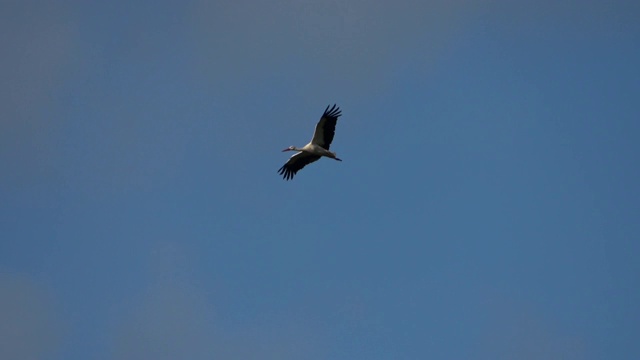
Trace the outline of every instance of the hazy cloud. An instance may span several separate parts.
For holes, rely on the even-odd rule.
[[[225,322],[219,319],[233,317],[223,313],[225,309],[216,305],[215,292],[210,286],[198,286],[195,277],[189,274],[189,257],[178,244],[165,242],[158,245],[151,251],[152,259],[151,263],[152,281],[139,297],[132,299],[128,311],[115,328],[115,347],[112,353],[113,359],[279,359],[313,359],[322,353],[316,346],[316,341],[304,324],[285,316],[279,316],[270,322],[260,318],[248,324],[241,325]]]
[[[60,324],[55,316],[50,292],[25,276],[4,275],[0,274],[0,359],[40,359],[54,350],[60,339]]]
[[[483,350],[486,358],[501,359],[521,359],[525,360],[544,359],[583,359],[587,356],[585,344],[580,337],[569,335],[557,326],[561,322],[555,323],[548,313],[536,310],[534,306],[526,302],[502,297],[494,299],[487,309],[489,315],[487,327],[483,333]]]
[[[237,82],[251,81],[259,74],[267,74],[276,70],[288,70],[293,77],[302,69],[310,79],[325,78],[324,83],[311,82],[305,85],[310,88],[332,86],[337,90],[346,86],[350,90],[362,89],[389,78],[389,66],[397,66],[409,62],[431,62],[449,41],[463,23],[464,16],[470,9],[472,2],[463,0],[455,1],[401,1],[397,2],[377,1],[302,1],[281,0],[272,2],[199,1],[193,8],[199,49],[203,52],[202,65],[214,80]],[[419,54],[419,58],[406,58],[407,53]]]
[[[2,78],[0,102],[0,159],[3,163],[3,177],[13,176],[13,180],[23,181],[34,176],[43,176],[54,170],[56,157],[60,155],[59,142],[59,117],[53,114],[58,111],[56,100],[62,82],[73,61],[72,49],[75,45],[75,32],[68,8],[48,2],[36,1],[7,1],[0,6],[0,30],[3,35],[0,39],[0,46],[3,50],[3,54],[0,58],[0,78]]]

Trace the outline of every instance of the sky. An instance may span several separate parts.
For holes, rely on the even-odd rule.
[[[632,1],[316,1],[8,1],[0,3],[0,92],[0,359],[31,359],[629,359],[640,359],[640,261],[640,148],[640,107],[640,3]],[[276,173],[289,156],[282,148],[306,144],[325,106],[336,103],[343,110],[331,149],[344,161],[319,160],[288,182]]]

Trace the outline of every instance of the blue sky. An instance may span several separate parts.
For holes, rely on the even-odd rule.
[[[2,36],[0,127],[0,359],[639,359],[640,289],[639,161],[640,5],[630,1],[543,1],[529,4],[503,1],[316,1],[71,2],[7,1],[0,6]],[[343,109],[332,148],[344,161],[319,160],[287,183],[275,172],[287,159],[281,148],[305,145],[327,103]]]

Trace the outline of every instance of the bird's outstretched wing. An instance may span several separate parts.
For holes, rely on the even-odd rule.
[[[331,108],[327,107],[318,123],[317,123],[313,137],[311,142],[324,148],[325,149],[329,150],[330,145],[334,137],[335,129],[338,118],[341,116],[341,109],[334,104]]]
[[[291,157],[278,171],[280,175],[283,175],[284,180],[289,180],[293,178],[296,173],[307,165],[318,160],[322,156],[311,154],[307,152],[298,152]]]

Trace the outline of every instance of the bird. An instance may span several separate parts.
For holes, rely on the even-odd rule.
[[[334,137],[336,124],[338,119],[342,114],[340,108],[334,104],[331,108],[329,104],[317,124],[311,141],[301,148],[290,146],[281,152],[294,151],[299,151],[291,157],[278,171],[286,181],[293,179],[297,172],[309,164],[318,160],[324,156],[339,161],[343,161],[333,152],[329,151],[331,143]]]

